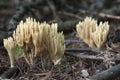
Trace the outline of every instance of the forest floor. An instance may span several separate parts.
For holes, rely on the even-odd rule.
[[[32,17],[36,19],[38,21],[42,22],[46,21],[46,22],[51,24],[56,22],[61,26],[63,26],[63,28],[58,28],[59,30],[64,32],[65,38],[66,49],[65,54],[60,64],[56,65],[53,65],[51,61],[42,59],[42,57],[41,56],[37,56],[36,60],[34,65],[31,66],[27,65],[27,64],[23,58],[16,59],[15,65],[19,70],[15,72],[8,74],[9,75],[4,78],[9,78],[19,80],[87,80],[92,79],[91,77],[101,72],[106,71],[110,69],[114,66],[119,65],[120,61],[120,4],[119,6],[120,2],[119,0],[38,0],[38,2],[37,2],[30,0],[23,0],[19,2],[19,0],[1,0],[0,3],[0,75],[4,76],[4,73],[10,69],[10,64],[8,54],[3,45],[3,39],[8,37],[12,35],[13,30],[15,30],[16,26],[21,20],[25,20],[28,17]],[[98,20],[98,24],[101,20],[103,22],[108,21],[110,28],[106,43],[105,44],[103,49],[101,50],[95,50],[91,48],[90,49],[86,43],[82,40],[80,39],[76,33],[75,25],[80,21],[83,21],[87,16],[91,17],[97,20]],[[104,80],[120,80],[120,71],[119,71],[115,73],[117,74],[111,77],[114,79],[105,78]],[[85,70],[89,74],[85,79],[82,75],[82,71]],[[101,79],[94,79],[97,80],[103,80]],[[109,54],[105,53],[107,51]],[[105,60],[109,60],[107,61],[105,63]],[[107,57],[104,56],[107,55]],[[109,73],[106,74],[109,75]],[[74,54],[76,55],[71,55]]]

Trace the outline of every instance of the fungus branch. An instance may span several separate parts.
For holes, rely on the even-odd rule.
[[[10,60],[11,68],[14,67],[15,54],[16,50],[16,45],[12,37],[7,38],[9,39],[4,39],[4,47],[7,49]]]

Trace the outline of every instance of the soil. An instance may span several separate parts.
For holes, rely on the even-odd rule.
[[[68,55],[64,55],[63,59],[62,59],[60,64],[56,65],[52,65],[54,64],[48,59],[43,59],[41,55],[37,56],[34,65],[30,66],[26,63],[23,57],[16,59],[15,64],[15,66],[20,70],[16,73],[13,73],[9,78],[17,80],[85,80],[98,73],[106,70],[115,65],[119,64],[120,60],[120,9],[120,1],[118,0],[39,0],[41,1],[39,5],[38,4],[33,7],[29,6],[26,8],[25,6],[25,10],[29,10],[23,13],[16,10],[21,6],[24,6],[33,3],[38,0],[1,0],[0,3],[0,75],[2,75],[7,71],[10,69],[10,64],[8,54],[3,44],[3,39],[7,38],[7,37],[12,35],[12,33],[15,28],[11,27],[12,21],[14,24],[14,26],[18,26],[17,25],[21,20],[25,20],[25,18],[29,17],[29,16],[34,18],[38,21],[42,22],[46,21],[48,23],[53,23],[57,22],[62,24],[63,22],[68,21],[72,21],[76,23],[76,22],[81,21],[87,16],[89,16],[99,21],[97,23],[108,21],[110,28],[106,43],[105,42],[104,49],[98,51],[107,51],[111,52],[109,59],[118,59],[114,61],[110,61],[113,63],[110,63],[108,68],[107,69],[104,60],[86,58],[82,58]],[[79,39],[78,34],[77,36],[75,28],[73,28],[69,30],[64,30],[65,40],[70,40],[70,42],[66,43],[66,48],[70,49],[72,48],[76,49],[77,48],[81,49],[86,49],[90,48],[88,46],[83,40]],[[95,54],[99,52],[95,52],[91,51],[91,52],[85,50],[85,51],[81,52],[81,51],[77,53],[81,54],[92,55],[103,57],[105,53],[101,54]],[[88,78],[84,78],[81,74],[82,69],[83,70],[87,70],[89,74]],[[115,80],[120,80],[119,76],[112,79]],[[69,27],[68,23],[65,27]],[[72,51],[73,54],[77,52],[73,51]],[[22,13],[21,17],[18,15]],[[73,40],[77,40],[76,41],[72,42]]]

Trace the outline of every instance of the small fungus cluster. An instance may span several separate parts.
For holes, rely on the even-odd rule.
[[[33,64],[34,60],[39,53],[46,54],[46,56],[50,56],[49,57],[53,62],[55,65],[58,64],[58,63],[61,59],[64,54],[65,47],[64,42],[64,37],[62,32],[57,32],[57,27],[59,26],[55,23],[50,25],[45,22],[44,23],[40,23],[36,21],[37,20],[31,18],[27,18],[25,22],[21,21],[14,32],[13,33],[13,37],[9,37],[8,39],[4,39],[4,45],[8,52],[10,58],[11,66],[13,66],[14,60],[16,58],[12,56],[14,56],[16,51],[15,50],[16,44],[20,48],[22,53],[21,53],[25,59],[28,64]]]
[[[99,26],[97,23],[97,20],[95,20],[90,17],[86,17],[84,21],[79,22],[76,26],[77,32],[80,38],[84,40],[86,44],[87,43],[89,46],[89,47],[93,48],[97,48],[99,49],[104,45],[102,44],[106,41],[109,30],[109,27],[108,22],[103,22],[105,23],[100,22]]]

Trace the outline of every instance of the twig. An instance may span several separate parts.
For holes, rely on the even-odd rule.
[[[68,48],[64,51],[67,52],[94,52],[98,54],[100,54],[104,52],[99,50],[88,48]]]
[[[45,76],[50,74],[52,72],[46,72],[44,73],[34,74],[32,75],[39,76]]]
[[[76,19],[83,20],[83,18],[78,15],[71,13],[70,13],[63,11],[64,12],[59,12],[59,14],[61,14],[72,17],[75,17]]]
[[[46,0],[48,5],[50,8],[53,14],[53,17],[57,20],[59,21],[57,22],[61,22],[61,20],[57,14],[55,6],[52,0]]]
[[[99,61],[104,60],[104,57],[101,57],[97,55],[85,55],[80,53],[85,52],[94,52],[98,54],[102,54],[103,52],[104,51],[94,50],[93,50],[89,48],[85,49],[84,48],[82,49],[77,48],[79,49],[75,48],[77,49],[71,49],[69,48],[68,50],[68,47],[65,51],[65,55],[72,56],[79,58],[85,59],[96,60],[101,60]],[[115,58],[111,59],[111,61],[120,61],[120,59],[118,58]]]
[[[65,40],[64,43],[80,43],[84,41],[76,40]]]
[[[99,57],[92,55],[85,55],[77,53],[65,52],[65,56],[66,55],[72,56],[84,59],[99,60],[104,60],[104,57]]]
[[[52,72],[49,72],[45,77],[40,80],[48,80],[48,77],[49,79],[52,74]]]
[[[103,17],[107,17],[108,18],[120,20],[120,16],[111,15],[109,14],[99,13],[98,16]]]
[[[76,40],[65,40],[64,42],[66,46],[66,47],[72,44],[73,43],[82,43],[84,41]]]
[[[117,65],[109,69],[104,71],[92,76],[90,79],[93,80],[110,80],[114,79],[119,76],[120,76],[120,64]]]

